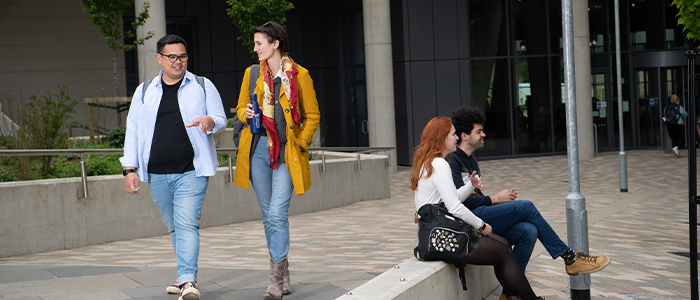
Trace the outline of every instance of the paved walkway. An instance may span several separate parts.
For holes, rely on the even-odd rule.
[[[604,270],[591,276],[591,299],[690,299],[688,251],[687,151],[680,159],[660,151],[628,151],[629,193],[619,193],[617,153],[605,153],[580,165],[581,191],[585,198],[588,212],[590,251],[592,255],[611,255],[614,261]],[[333,299],[371,279],[382,272],[411,257],[416,241],[413,192],[408,190],[410,169],[401,167],[398,173],[391,176],[391,199],[358,202],[345,207],[290,217],[291,235],[290,265],[293,293],[284,299]],[[165,287],[176,279],[175,258],[168,235],[155,237],[0,259],[0,299],[178,299],[175,295],[165,295]],[[257,221],[203,229],[201,235],[199,286],[204,299],[260,299],[267,285],[267,251],[261,222]],[[495,193],[505,188],[515,188],[519,193],[519,199],[531,199],[560,236],[566,242],[565,198],[568,192],[567,156],[551,156],[485,161],[481,163],[486,193]],[[537,294],[551,299],[568,299],[569,284],[561,259],[553,260],[538,242],[526,273]],[[501,293],[498,288],[487,300],[496,300]]]

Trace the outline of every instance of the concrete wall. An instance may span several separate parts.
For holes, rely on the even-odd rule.
[[[96,25],[92,24],[89,14],[83,11],[83,6],[77,0],[35,0],[33,1],[0,1],[0,38],[3,42],[0,46],[0,100],[9,99],[8,93],[13,93],[14,98],[21,97],[25,99],[36,92],[42,94],[46,91],[56,91],[56,84],[64,84],[68,86],[72,97],[82,102],[82,98],[90,96],[97,91],[100,96],[114,96],[112,52]],[[125,96],[125,79],[123,51],[119,51],[118,60],[120,87],[120,95]],[[78,107],[77,120],[86,125],[87,120],[83,109]],[[116,113],[111,109],[103,118],[116,124]]]
[[[167,227],[161,222],[158,207],[152,202],[147,184],[142,183],[139,195],[130,195],[125,192],[121,175],[88,177],[89,199],[77,198],[77,192],[81,178],[59,179],[0,183],[0,257],[12,256],[98,244],[168,234]],[[311,161],[312,188],[304,196],[293,196],[289,214],[293,215],[348,205],[357,201],[390,198],[389,175],[386,156],[363,155],[361,169],[356,170],[356,158],[326,160],[326,172],[321,172],[321,161]],[[200,224],[202,228],[262,219],[253,191],[235,187],[228,182],[228,168],[219,168],[218,173],[210,179],[206,198],[204,202]]]
[[[406,300],[421,299],[469,299],[479,300],[485,298],[500,285],[495,276],[491,266],[480,266],[468,265],[465,269],[465,274],[468,290],[463,292],[457,269],[453,265],[442,262],[424,262],[411,258],[398,265],[398,268],[393,268],[385,272],[366,283],[350,291],[351,295],[347,294],[338,298],[340,300],[359,300],[382,299]]]

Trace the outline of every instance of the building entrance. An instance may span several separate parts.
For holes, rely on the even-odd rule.
[[[662,129],[660,91],[659,68],[645,68],[641,69],[635,69],[634,75],[635,81],[634,91],[635,95],[635,104],[637,108],[637,138],[640,147],[649,147],[658,148],[662,147]]]
[[[657,68],[647,68],[635,69],[635,86],[634,90],[637,109],[637,126],[638,130],[637,138],[641,147],[647,147],[660,148],[664,146],[664,124],[662,119],[664,109],[669,102],[671,96],[675,94],[678,96],[682,106],[687,108],[687,90],[685,81],[686,71],[686,67],[661,67]]]

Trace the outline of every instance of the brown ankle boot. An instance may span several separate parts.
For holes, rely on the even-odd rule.
[[[284,270],[283,281],[283,293],[284,295],[288,295],[292,293],[291,287],[289,271],[289,264],[288,259],[285,259],[286,262]]]
[[[281,300],[283,296],[283,281],[285,265],[287,264],[287,259],[286,257],[276,262],[270,257],[270,282],[268,288],[264,294],[264,300]]]

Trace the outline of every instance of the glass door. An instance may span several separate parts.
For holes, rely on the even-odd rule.
[[[662,110],[660,98],[658,68],[635,69],[635,102],[637,106],[638,139],[640,147],[651,147],[658,148],[662,147],[662,131],[661,112]]]
[[[685,77],[685,68],[681,67],[669,67],[661,69],[663,92],[661,107],[661,111],[663,112],[665,108],[670,102],[671,96],[675,94],[679,99],[681,106],[686,109],[688,108],[687,97],[687,88],[685,87],[687,84],[684,79]],[[688,135],[684,135],[685,138]]]

